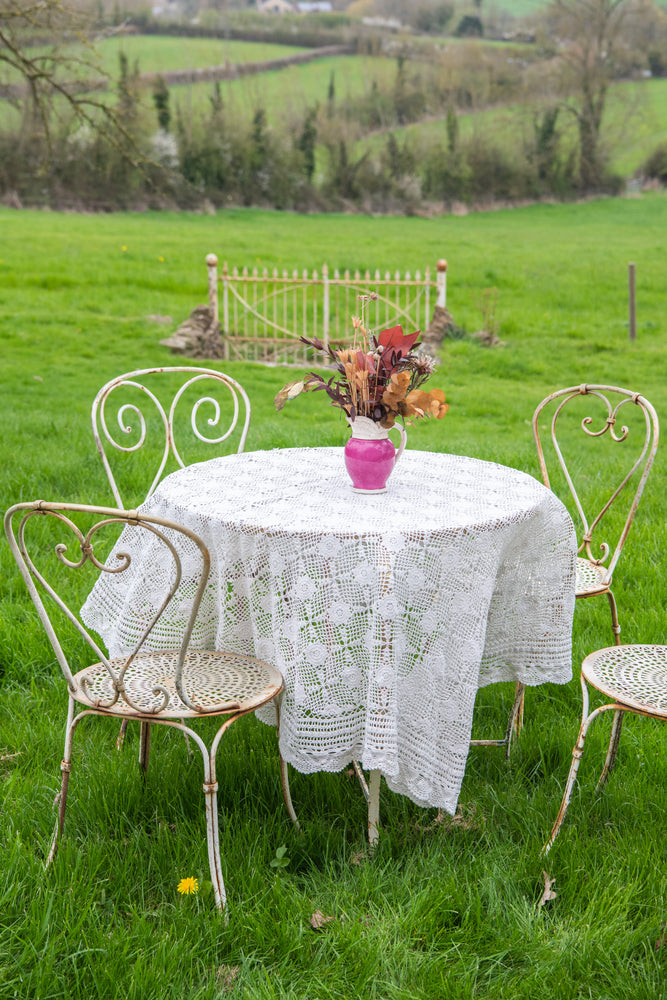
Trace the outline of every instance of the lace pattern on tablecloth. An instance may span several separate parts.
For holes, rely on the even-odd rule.
[[[282,756],[301,772],[340,770],[353,759],[382,771],[390,787],[422,805],[435,805],[454,813],[467,757],[477,687],[500,681],[565,683],[571,679],[571,642],[576,544],[572,521],[557,497],[529,475],[498,465],[457,456],[407,451],[396,466],[385,495],[354,494],[343,466],[342,448],[252,451],[191,466],[167,477],[141,510],[186,525],[202,537],[213,558],[210,580],[192,638],[192,648],[230,649],[273,662],[285,679],[280,736]],[[121,585],[107,573],[100,578],[82,610],[85,622],[100,634],[112,655],[120,655],[137,640],[169,573],[152,544],[129,526],[118,543],[134,560]],[[177,646],[196,581],[180,538],[184,575],[179,598],[150,639],[152,649]]]

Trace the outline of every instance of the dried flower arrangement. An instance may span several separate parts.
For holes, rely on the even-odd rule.
[[[317,338],[299,338],[302,342],[330,361],[335,367],[335,373],[329,378],[312,371],[301,380],[288,384],[279,391],[274,401],[277,410],[304,391],[325,391],[334,405],[343,410],[350,422],[357,417],[365,417],[385,428],[391,428],[398,417],[409,424],[417,419],[432,416],[440,420],[448,410],[444,392],[438,389],[427,392],[421,388],[438,366],[431,356],[417,352],[420,331],[406,335],[400,325],[383,330],[376,336],[365,328],[363,319],[355,316],[351,319],[355,334],[353,347],[326,346]],[[359,296],[365,301],[377,298],[372,292],[370,296]]]

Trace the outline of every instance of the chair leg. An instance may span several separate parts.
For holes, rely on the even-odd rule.
[[[512,740],[514,735],[518,736],[521,731],[523,723],[523,718],[525,694],[525,685],[517,681],[515,688],[515,697],[508,721],[505,738],[506,749],[505,754],[506,761],[510,758]]]
[[[589,715],[585,715],[582,721],[577,741],[573,749],[572,760],[559,812],[548,840],[542,849],[541,854],[546,855],[551,848],[560,830],[569,806],[581,759],[583,755],[585,738],[592,721],[604,712],[613,709],[614,705],[602,705]],[[585,713],[588,707],[586,698],[585,705]]]
[[[379,803],[381,776],[380,770],[371,770],[369,776],[368,822],[368,834],[369,844],[371,848],[375,847],[379,838],[378,828],[379,822]]]
[[[614,714],[609,744],[607,754],[602,772],[596,788],[596,793],[602,790],[605,784],[609,774],[613,768],[617,755],[623,722],[624,712],[618,710]]]
[[[296,829],[301,833],[301,827],[295,812],[292,801],[289,783],[288,765],[279,752],[279,762],[282,792],[288,814]],[[274,704],[276,715],[276,737],[279,743],[280,733],[280,714],[282,693],[274,699]]]
[[[545,855],[549,852],[559,832],[568,809],[579,766],[583,752],[584,742],[590,721],[590,717],[581,725],[577,742],[573,749],[572,760],[560,808],[548,841],[544,846],[541,853]]]
[[[292,801],[289,783],[288,767],[287,762],[283,759],[282,755],[279,755],[279,760],[281,781],[281,785],[284,799],[288,814],[293,824],[298,831],[301,832],[301,827],[295,812]]]
[[[123,719],[116,742],[116,749],[120,752],[123,748],[125,736],[128,724],[128,719]]]
[[[205,797],[207,832],[207,840],[210,874],[214,892],[215,905],[222,913],[226,904],[226,896],[221,866],[217,804],[217,780],[205,780],[203,787]],[[213,764],[211,764],[211,772],[213,769]]]
[[[618,618],[617,608],[614,596],[610,590],[608,590],[607,595],[610,606],[612,621],[612,630],[614,634],[614,641],[617,646],[621,644],[620,634],[621,630]]]
[[[58,804],[58,815],[49,853],[46,862],[46,867],[50,866],[56,854],[64,826],[65,813],[71,767],[72,747],[74,727],[73,723],[74,707],[74,700],[70,697],[69,702],[64,753],[61,765],[61,787],[54,804]]]
[[[514,725],[516,736],[520,735],[523,726],[524,712],[525,692],[526,686],[520,682],[517,681],[515,687],[515,701],[517,704],[516,716]]]
[[[139,759],[139,763],[144,775],[147,773],[150,754],[151,730],[151,723],[141,721],[140,726],[140,736]]]

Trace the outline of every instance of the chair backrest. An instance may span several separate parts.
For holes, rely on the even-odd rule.
[[[659,430],[657,414],[651,403],[640,394],[627,389],[605,385],[583,384],[556,391],[545,398],[535,409],[532,424],[543,481],[547,487],[551,487],[544,450],[540,436],[540,423],[545,409],[549,406],[551,444],[581,522],[579,553],[597,565],[605,566],[605,581],[609,583],[623,547],[657,451]],[[604,495],[599,511],[594,515],[587,514],[563,454],[561,434],[564,430],[564,413],[573,418],[570,427],[598,442],[607,441],[608,453],[618,452],[617,446],[624,445],[625,462],[620,473],[612,480],[606,467]],[[621,508],[629,510],[615,542],[602,540],[601,523],[623,491],[629,504]],[[580,483],[588,474],[581,473],[577,478]],[[625,419],[632,424],[631,428],[620,422]]]
[[[5,529],[11,549],[72,694],[78,689],[67,651],[75,650],[77,632],[109,674],[110,702],[95,705],[99,708],[110,708],[120,699],[136,711],[122,681],[137,655],[146,650],[147,642],[157,623],[167,615],[174,638],[170,648],[180,651],[174,659],[173,683],[182,701],[194,713],[213,710],[191,703],[183,675],[185,656],[209,576],[210,558],[208,550],[195,533],[173,522],[129,511],[84,505],[38,501],[15,504],[5,515]],[[150,590],[148,594],[128,594],[128,601],[137,608],[136,621],[130,625],[134,646],[120,657],[110,659],[81,620],[59,593],[65,589],[79,604],[99,575],[133,573],[131,552],[139,545],[151,544],[151,580],[138,581]],[[169,692],[159,684],[150,711],[156,714],[168,707]],[[117,545],[119,526],[141,533],[140,537],[123,535],[128,544]],[[187,578],[182,569],[184,554],[188,563]],[[171,602],[179,586],[178,600]],[[150,612],[138,611],[149,604]],[[91,663],[89,656],[81,668]],[[160,635],[159,648],[165,649]]]
[[[120,375],[106,383],[98,392],[92,406],[91,416],[93,433],[116,503],[122,508],[123,501],[107,452],[136,453],[145,446],[149,427],[146,416],[154,418],[158,428],[155,432],[155,440],[162,439],[161,456],[156,455],[157,470],[143,500],[151,496],[165,471],[171,454],[180,468],[185,466],[180,442],[188,433],[190,449],[197,441],[213,446],[219,446],[239,430],[238,454],[243,451],[251,418],[251,406],[246,392],[238,382],[226,374],[210,369],[186,366],[136,370]],[[166,389],[168,402],[164,405],[156,393],[161,384]],[[204,434],[200,426],[205,416],[207,426],[220,432]],[[189,406],[189,431],[184,429]],[[177,415],[182,419],[177,427],[175,423]]]

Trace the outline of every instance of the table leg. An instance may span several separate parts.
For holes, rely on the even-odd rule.
[[[368,831],[369,845],[374,848],[379,838],[378,830],[379,816],[379,801],[381,772],[378,770],[371,770],[369,776],[368,822]]]

